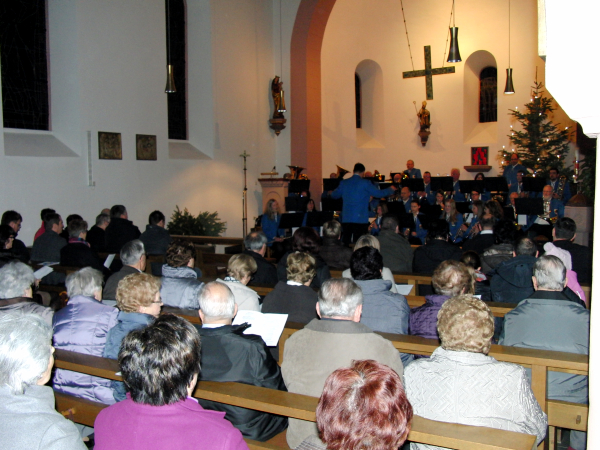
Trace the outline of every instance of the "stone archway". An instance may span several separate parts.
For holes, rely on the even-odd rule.
[[[293,165],[298,165],[306,168],[307,175],[314,180],[320,180],[322,176],[321,78],[321,48],[326,25],[336,0],[302,0],[298,10],[292,34],[290,53],[290,67],[291,79],[290,84],[293,109],[293,121],[291,129],[291,161]],[[322,187],[320,182],[311,184],[313,194],[321,191]]]

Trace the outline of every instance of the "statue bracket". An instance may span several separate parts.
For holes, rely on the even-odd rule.
[[[430,134],[432,133],[430,131],[420,130],[418,134],[420,137],[422,146],[424,147],[426,144]]]
[[[269,120],[270,124],[270,128],[274,130],[276,135],[278,136],[283,129],[285,129],[285,123],[288,121],[284,118],[273,118]]]

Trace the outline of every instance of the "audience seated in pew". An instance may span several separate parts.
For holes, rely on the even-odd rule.
[[[73,218],[67,228],[69,236],[67,245],[61,248],[60,253],[60,264],[69,267],[91,267],[105,274],[111,274],[108,270],[102,263],[97,253],[90,248],[90,244],[86,240],[88,225],[86,221]]]
[[[252,289],[247,287],[252,275],[257,269],[257,265],[255,261],[251,256],[243,254],[236,254],[231,257],[228,262],[227,271],[228,276],[223,280],[217,278],[217,281],[227,285],[233,293],[239,310],[248,310],[260,312],[259,295]]]
[[[45,216],[48,214],[52,213],[53,214],[57,212],[54,209],[50,208],[45,208],[40,211],[41,222],[42,220],[41,225],[39,229],[36,232],[34,236],[34,241],[45,232]]]
[[[342,233],[342,227],[340,223],[334,219],[323,224],[323,244],[319,250],[319,254],[331,270],[344,270],[349,268],[352,249],[342,243],[341,239]]]
[[[462,248],[463,252],[470,251],[476,251],[480,256],[483,255],[484,251],[495,244],[494,227],[496,220],[491,214],[484,214],[481,218],[478,223],[482,230],[478,234],[464,242],[463,243]]]
[[[109,330],[117,324],[117,318],[119,311],[114,307],[102,304],[102,290],[103,278],[100,272],[87,266],[68,276],[66,280],[67,292],[69,296],[68,304],[54,314],[53,323],[55,348],[98,356],[102,356]],[[60,369],[56,369],[53,382],[56,391],[107,404],[111,404],[115,402],[110,380]]]
[[[160,295],[160,279],[145,273],[137,273],[128,275],[119,282],[116,297],[118,310],[117,324],[109,330],[107,336],[103,354],[105,358],[117,359],[122,340],[130,331],[145,327],[153,322],[160,314],[162,303]],[[113,395],[116,402],[125,400],[126,394],[125,387],[122,382],[112,381]]]
[[[441,263],[434,271],[432,277],[432,284],[435,294],[425,296],[425,304],[411,310],[410,315],[410,334],[432,339],[438,339],[437,326],[437,322],[438,314],[443,305],[449,298],[464,294],[473,294],[474,290],[474,278],[467,266],[460,262],[452,260],[448,260]]]
[[[414,253],[414,258],[412,264],[414,273],[418,273],[431,274],[443,261],[450,260],[460,261],[462,253],[459,247],[449,242],[448,243],[449,229],[448,221],[441,219],[430,221],[427,237],[426,244],[417,248]]]
[[[288,314],[288,321],[306,324],[313,320],[318,318],[316,310],[316,306],[318,299],[317,294],[310,286],[312,281],[316,274],[315,259],[307,253],[301,252],[290,253],[287,259],[287,266],[286,270],[287,278],[286,282],[280,281],[271,292],[267,294],[263,302],[262,309],[262,313],[269,313]]]
[[[54,363],[51,326],[36,314],[12,312],[0,315],[0,449],[5,450],[35,449],[54,450],[85,450],[86,448],[75,425],[55,410],[55,400],[52,388],[46,385],[50,380]]]
[[[585,354],[589,353],[589,336],[590,312],[579,301],[570,299],[562,293],[567,282],[565,266],[557,256],[545,255],[537,260],[533,268],[533,283],[535,292],[505,316],[504,327],[499,343],[502,345]],[[557,372],[548,372],[548,399],[588,404],[588,376]],[[570,430],[570,447],[574,450],[583,450],[586,446],[586,433]]]
[[[286,274],[287,256],[293,252],[304,252],[308,253],[315,259],[316,265],[316,274],[311,283],[311,287],[319,289],[322,283],[331,277],[329,268],[319,253],[321,245],[321,239],[312,227],[299,227],[294,233],[292,240],[292,250],[283,255],[278,264],[277,269],[279,281],[285,282],[287,278]]]
[[[389,367],[372,360],[352,361],[351,367],[337,369],[327,378],[316,411],[316,422],[321,438],[311,435],[298,446],[296,450],[352,450],[375,449],[396,449],[401,447],[410,432],[413,409],[407,398],[400,376]]]
[[[566,250],[564,250],[556,246],[552,243],[549,242],[544,245],[544,255],[552,255],[558,257],[565,266],[567,275],[567,284],[563,293],[568,296],[569,294],[569,290],[574,292],[587,306],[589,304],[586,298],[585,294],[578,281],[578,274],[572,270],[572,265],[571,254]]]
[[[48,323],[48,325],[52,325],[53,314],[53,310],[35,302],[32,297],[32,287],[36,282],[33,271],[29,266],[16,260],[4,265],[0,270],[0,316],[10,313],[18,313],[25,314],[32,313],[38,315]]]
[[[244,241],[244,245],[245,249],[242,253],[253,257],[257,265],[257,269],[249,283],[250,286],[255,285],[260,285],[275,286],[278,282],[277,271],[276,267],[264,258],[267,247],[267,237],[263,231],[254,231],[247,235]]]
[[[382,219],[381,230],[377,238],[380,244],[380,251],[383,258],[384,266],[389,268],[392,272],[397,272],[412,273],[412,258],[413,252],[410,244],[406,238],[400,233],[398,218],[392,215],[387,215]]]
[[[106,241],[106,250],[110,253],[119,253],[124,244],[135,239],[139,239],[141,234],[138,227],[133,224],[128,218],[128,212],[124,205],[114,205],[110,211],[111,220],[105,231]]]
[[[481,301],[469,295],[464,295],[448,299],[440,309],[437,327],[442,345],[435,350],[430,359],[419,359],[406,367],[404,377],[406,392],[415,414],[432,420],[490,427],[537,435],[538,445],[546,435],[547,417],[534,397],[524,367],[514,364],[499,362],[488,356],[494,331],[494,318],[488,307]],[[413,443],[411,450],[439,448]]]
[[[479,254],[474,251],[467,251],[463,253],[460,261],[468,267],[473,270],[474,282],[475,287],[474,290],[474,295],[478,296],[483,301],[491,301],[490,282],[486,275],[481,272],[481,260]]]
[[[0,225],[8,225],[14,230],[15,234],[11,250],[14,257],[25,263],[28,263],[30,259],[30,255],[29,251],[23,242],[16,238],[21,228],[23,220],[21,215],[18,212],[10,210],[3,213],[0,223]]]
[[[361,318],[363,298],[361,290],[351,279],[331,279],[324,282],[320,290],[317,311],[322,320],[315,319],[287,340],[284,351],[284,360],[281,367],[287,391],[316,397],[320,396],[326,379],[336,369],[349,366],[353,360],[372,359],[387,365],[401,376],[403,369],[400,355],[390,342],[375,333],[365,325],[359,323]],[[287,441],[291,448],[295,448],[310,435],[317,435],[318,431],[315,423],[290,418],[287,434]]]
[[[279,366],[275,360],[261,337],[253,334],[243,334],[248,325],[232,325],[232,320],[238,310],[234,295],[227,285],[217,282],[206,283],[199,295],[199,315],[203,326],[197,326],[202,342],[202,365],[201,380],[228,382],[239,382],[272,389],[286,390]],[[226,412],[225,418],[241,431],[245,438],[261,441],[267,441],[287,428],[287,417],[280,416],[201,399],[200,404],[207,409]]]
[[[390,282],[381,278],[383,260],[379,251],[371,247],[364,247],[352,253],[351,264],[351,270],[352,278],[362,291],[363,297],[363,307],[360,322],[374,331],[408,335],[409,330],[409,322],[410,310],[406,298],[400,294],[390,292]],[[413,355],[401,353],[401,357],[404,366],[413,360]]]
[[[148,255],[165,255],[167,250],[173,239],[167,230],[165,229],[166,219],[164,215],[161,211],[156,210],[149,214],[148,223],[144,232],[140,235],[139,239],[143,242]],[[151,263],[152,269],[152,274],[160,277],[162,264],[158,263]]]
[[[95,221],[95,225],[91,227],[87,234],[86,239],[90,243],[90,248],[96,252],[101,253],[106,252],[106,236],[105,231],[108,226],[110,222],[110,215],[105,213],[101,213],[96,217]]]
[[[198,276],[194,268],[196,253],[195,245],[190,242],[179,240],[174,240],[167,250],[166,259],[167,264],[163,265],[162,270],[163,279],[162,277],[161,296],[164,304],[170,306],[186,309],[198,309],[198,302],[197,304],[198,293],[204,285],[203,281],[198,280]]]
[[[198,331],[186,320],[173,315],[163,315],[146,328],[132,331],[123,340],[119,358],[123,380],[129,389],[129,398],[101,411],[95,420],[95,450],[154,450],[199,448],[207,450],[243,450],[248,448],[240,432],[224,419],[225,413],[205,410],[191,396],[201,371],[201,343]]]
[[[493,232],[495,239],[495,244],[485,250],[481,256],[483,273],[487,275],[502,262],[509,260],[513,258],[514,243],[518,237],[519,233],[513,221],[502,219],[494,223]]]
[[[120,258],[122,263],[122,267],[119,271],[112,274],[108,279],[104,288],[102,296],[103,300],[116,300],[117,289],[120,281],[127,276],[132,274],[136,274],[144,271],[147,263],[144,245],[141,240],[135,239],[124,244],[120,252]]]
[[[374,248],[379,251],[381,251],[380,243],[377,237],[370,235],[362,235],[357,241],[354,247],[354,252],[366,246]],[[390,291],[393,293],[398,293],[395,281],[392,272],[389,268],[384,266],[381,273],[382,279],[391,282]],[[352,279],[352,275],[349,267],[348,269],[343,271],[342,277]]]
[[[34,241],[31,253],[31,261],[35,263],[52,262],[59,262],[61,257],[60,251],[68,243],[59,235],[63,231],[64,225],[61,216],[57,214],[47,214],[45,225],[46,232]],[[64,283],[65,279],[65,275],[60,273],[53,272],[42,279],[42,283],[55,285]]]
[[[577,230],[577,226],[574,220],[568,217],[564,217],[559,219],[555,222],[552,234],[554,238],[553,243],[555,246],[568,251],[571,255],[572,259],[573,271],[577,273],[579,282],[584,283],[592,283],[592,248],[574,243]]]
[[[15,257],[12,252],[12,247],[16,234],[13,228],[7,225],[0,225],[0,267],[4,266],[7,263],[15,260],[18,261],[18,258]]]
[[[521,237],[515,243],[513,253],[514,257],[502,262],[488,274],[491,278],[490,283],[492,301],[510,303],[518,303],[522,300],[529,297],[534,291],[532,280],[533,267],[537,259],[538,254],[537,247],[533,241],[525,237]]]
[[[83,221],[83,217],[78,214],[70,214],[66,219],[66,223],[60,235],[64,240],[68,242],[69,240],[70,234],[69,236],[68,228],[72,221],[76,220]]]

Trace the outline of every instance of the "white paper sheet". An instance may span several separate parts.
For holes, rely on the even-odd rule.
[[[247,322],[252,325],[252,326],[245,330],[243,334],[253,334],[261,336],[267,345],[268,346],[276,346],[278,342],[287,321],[288,315],[286,314],[264,314],[256,311],[242,310],[237,313],[232,325],[239,325]]]
[[[34,272],[34,276],[36,280],[40,280],[44,277],[53,272],[53,268],[47,265],[43,267]]]
[[[413,285],[401,284],[395,284],[399,294],[404,295],[404,296],[409,295],[414,286]]]
[[[109,254],[106,259],[104,263],[104,268],[105,266],[108,270],[109,269],[116,255],[117,254]]]

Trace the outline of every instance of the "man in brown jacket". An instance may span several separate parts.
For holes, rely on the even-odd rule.
[[[351,279],[329,279],[322,284],[316,309],[321,319],[314,319],[301,330],[294,333],[285,345],[283,363],[281,367],[284,380],[289,392],[319,397],[327,377],[338,368],[350,366],[352,360],[372,359],[390,367],[402,377],[403,367],[399,353],[393,346],[391,342],[374,333],[371,329],[360,323],[363,299],[361,290]],[[290,419],[287,434],[287,444],[294,449],[308,436],[318,434],[315,422]]]

